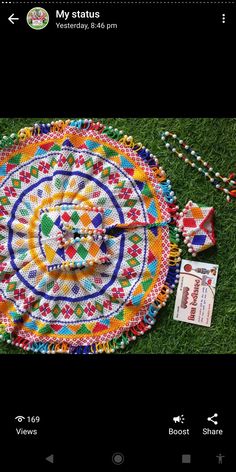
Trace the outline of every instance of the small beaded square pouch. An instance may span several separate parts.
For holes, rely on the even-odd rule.
[[[177,222],[177,226],[179,230],[183,235],[185,239],[184,240],[188,247],[188,251],[194,256],[198,253],[216,244],[216,241],[214,231],[214,224],[213,220],[214,216],[214,207],[202,207],[195,203],[189,201],[182,212],[179,215]]]

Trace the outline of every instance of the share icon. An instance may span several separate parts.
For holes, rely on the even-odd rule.
[[[210,417],[207,418],[207,421],[214,423],[214,425],[218,425],[218,421],[213,419],[218,417],[218,413],[216,413]]]

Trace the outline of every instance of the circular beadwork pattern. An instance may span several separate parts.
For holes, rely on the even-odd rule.
[[[158,310],[165,302],[176,281],[179,262],[178,236],[175,230],[173,215],[176,209],[170,184],[154,156],[146,149],[133,143],[133,138],[119,135],[119,140],[112,139],[103,127],[96,126],[90,121],[67,122],[62,128],[37,126],[39,131],[25,129],[19,133],[19,139],[1,150],[0,215],[1,274],[0,279],[0,328],[3,339],[26,349],[46,353],[62,352],[79,353],[113,352],[149,329],[154,322]]]

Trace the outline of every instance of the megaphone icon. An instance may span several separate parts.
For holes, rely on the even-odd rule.
[[[184,415],[178,415],[180,416],[173,417],[173,421],[176,423],[184,423],[185,420]]]

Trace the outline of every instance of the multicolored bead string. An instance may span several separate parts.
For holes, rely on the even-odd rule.
[[[95,264],[104,264],[110,262],[110,258],[108,256],[104,256],[104,257],[97,258],[93,258],[86,261],[82,261],[72,262],[67,261],[60,264],[56,264],[48,266],[48,271],[50,272],[56,270],[69,271],[73,269],[75,269],[93,266]]]
[[[94,239],[95,241],[100,240],[104,240],[104,241],[108,240],[108,236],[104,236],[101,234],[96,234],[90,235],[91,232],[91,234],[95,231],[91,230],[88,230],[86,234],[84,231],[85,236],[78,236],[70,238],[66,240],[63,235],[64,234],[60,231],[58,232],[57,237],[57,243],[59,248],[68,247],[66,246],[72,245],[75,243],[79,243],[85,241],[91,241]],[[72,232],[75,232],[81,234],[83,233],[79,230],[73,229]],[[100,230],[95,230],[98,231]]]
[[[45,208],[44,207],[43,212],[47,212],[62,211],[60,210],[64,211],[73,209],[74,210],[87,210],[97,212],[104,213],[104,209],[101,207],[90,206],[82,203],[78,205],[76,204],[66,204],[58,205],[53,207]]]
[[[104,234],[106,233],[106,229],[94,229],[78,228],[74,227],[71,225],[62,225],[62,230],[66,231],[70,231],[74,233],[78,233],[82,235],[95,235]]]
[[[201,173],[214,185],[217,190],[224,192],[227,196],[227,201],[230,202],[231,201],[231,197],[236,198],[236,180],[233,180],[236,174],[232,173],[227,177],[221,176],[219,172],[215,172],[208,162],[202,159],[202,158],[193,148],[189,146],[181,139],[179,139],[177,135],[167,131],[161,134],[161,140],[165,143],[165,147],[182,160],[193,168],[195,168]],[[190,155],[193,159],[187,157],[187,155],[177,151],[178,150],[166,140],[171,139],[178,143],[186,153]],[[192,160],[195,159],[196,163]],[[200,165],[198,168],[198,164]]]

